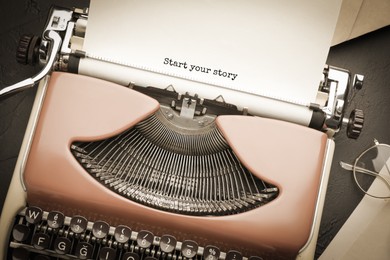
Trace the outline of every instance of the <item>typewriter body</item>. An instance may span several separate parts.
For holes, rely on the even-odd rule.
[[[30,36],[22,39],[18,51],[18,59],[25,63],[38,63],[44,68],[38,75],[2,90],[2,95],[15,92],[39,82],[38,90],[25,137],[1,218],[0,259],[11,259],[44,256],[48,259],[202,259],[309,259],[313,257],[334,147],[333,135],[345,124],[348,128],[348,136],[357,139],[363,125],[363,113],[355,109],[348,119],[343,116],[350,92],[363,86],[363,76],[357,75],[352,79],[348,71],[326,66],[316,86],[316,101],[303,103],[273,95],[239,90],[173,72],[183,70],[209,74],[232,82],[243,76],[239,73],[190,64],[186,61],[167,57],[162,60],[160,65],[170,68],[165,72],[125,60],[89,52],[84,46],[94,9],[67,9],[53,7],[41,37]],[[274,112],[274,102],[291,113]]]

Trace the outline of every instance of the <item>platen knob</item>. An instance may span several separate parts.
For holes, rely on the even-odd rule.
[[[347,127],[347,135],[349,138],[356,139],[358,138],[362,130],[364,123],[364,114],[362,110],[358,109],[354,109],[351,113],[349,119]]]
[[[25,65],[28,64],[34,65],[37,63],[38,59],[39,51],[39,47],[41,40],[41,38],[37,36],[31,35],[24,35],[20,38],[16,54],[16,58],[17,62]]]

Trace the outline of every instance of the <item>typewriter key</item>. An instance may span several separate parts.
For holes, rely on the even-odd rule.
[[[84,217],[80,216],[75,216],[71,219],[70,226],[71,230],[75,233],[77,234],[82,233],[86,229],[88,222]]]
[[[49,247],[50,241],[50,237],[46,234],[41,233],[37,233],[33,236],[32,240],[32,244],[34,247],[35,248],[41,250],[46,249]]]
[[[170,235],[163,235],[161,238],[160,243],[160,247],[162,252],[169,253],[170,253],[175,249],[177,241],[176,241],[175,237],[174,237]]]
[[[225,260],[242,260],[243,257],[241,253],[237,251],[233,250],[229,251],[226,255],[226,256]]]
[[[26,226],[21,224],[18,224],[14,226],[12,233],[13,238],[17,241],[22,242],[26,240],[28,238],[30,231],[29,227]]]
[[[139,232],[137,238],[137,243],[139,247],[144,248],[148,248],[152,245],[154,238],[154,234],[149,231],[143,230]]]
[[[50,260],[52,259],[48,256],[44,255],[36,255],[34,258],[34,260]]]
[[[135,253],[131,252],[128,252],[123,255],[121,260],[139,260],[139,255]]]
[[[48,226],[54,229],[61,228],[64,222],[65,217],[64,216],[61,212],[53,211],[48,214],[47,220]]]
[[[80,258],[81,259],[87,259],[91,258],[93,250],[93,246],[90,244],[86,242],[81,242],[77,245],[75,253],[76,257]]]
[[[70,252],[71,247],[72,243],[68,238],[62,237],[57,237],[54,243],[54,250],[59,254],[66,254]]]
[[[27,249],[23,248],[15,248],[14,250],[13,248],[12,256],[12,260],[28,260],[29,258],[29,251],[28,253]]]
[[[115,240],[119,243],[126,243],[129,239],[131,235],[131,230],[130,228],[126,226],[121,225],[117,227],[116,228],[114,234]]]
[[[249,260],[263,260],[263,258],[258,256],[253,256],[249,257]]]
[[[218,259],[220,255],[220,249],[218,247],[212,246],[209,245],[204,248],[204,252],[203,255],[205,260],[218,260]]]
[[[100,239],[106,237],[109,231],[109,225],[105,222],[102,221],[98,221],[94,223],[92,229],[93,234],[95,237]]]
[[[197,253],[198,248],[198,244],[196,242],[189,240],[185,240],[184,242],[183,240],[181,251],[183,256],[187,258],[193,258]]]
[[[25,217],[27,222],[32,224],[36,224],[41,221],[43,213],[42,209],[41,209],[37,207],[28,207],[26,210]]]
[[[100,250],[99,255],[99,260],[115,260],[116,258],[116,250],[112,248],[106,247],[104,247]]]

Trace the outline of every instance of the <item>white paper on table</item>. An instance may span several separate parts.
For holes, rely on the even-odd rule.
[[[390,1],[386,0],[343,0],[339,17],[332,42],[332,46],[340,43],[360,36],[383,27],[390,25]]]
[[[235,1],[213,0],[181,1],[177,0],[163,1],[154,1],[116,0],[108,2],[104,0],[91,0],[88,24],[83,50],[88,53],[111,59],[116,62],[130,64],[125,69],[118,66],[94,65],[97,61],[85,59],[80,62],[80,73],[109,79],[122,83],[131,82],[143,86],[153,86],[163,88],[172,83],[178,92],[196,93],[205,98],[213,99],[222,94],[227,103],[233,103],[240,108],[247,107],[252,113],[299,122],[308,125],[312,114],[307,108],[273,101],[267,101],[255,95],[269,96],[302,104],[308,104],[315,101],[319,84],[338,16],[341,0],[314,1],[308,0],[291,1],[287,0],[273,1],[258,0]],[[181,63],[180,67],[166,64],[169,59]],[[202,67],[204,72],[196,70],[196,66]]]
[[[319,260],[338,259],[365,259],[386,260],[390,259],[390,199],[378,199],[365,195],[359,204],[320,257]],[[381,182],[377,177],[370,187],[368,193],[375,194],[374,190],[378,191],[382,190],[387,191],[388,187]],[[382,170],[381,175],[388,174],[388,167],[390,163],[390,158],[385,166]]]

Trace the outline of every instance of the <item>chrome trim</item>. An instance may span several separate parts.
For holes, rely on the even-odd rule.
[[[327,127],[337,130],[340,128],[343,118],[343,114],[347,105],[348,101],[348,97],[350,86],[350,72],[346,70],[329,66],[324,69],[324,81],[322,86],[320,90],[328,93],[328,101],[326,106],[321,109],[326,115],[326,123]]]
[[[322,174],[320,182],[320,186],[317,199],[312,225],[309,237],[306,243],[300,250],[298,254],[297,259],[299,258],[299,254],[303,253],[309,246],[313,241],[316,244],[318,236],[314,237],[314,233],[316,229],[316,224],[320,225],[322,214],[320,215],[319,211],[322,213],[323,208],[319,206],[321,206],[325,200],[327,186],[330,173],[331,166],[333,158],[334,148],[334,141],[328,138],[325,150],[326,152],[324,158],[324,162],[322,168]],[[317,221],[318,218],[319,224]],[[311,240],[315,239],[315,241]],[[318,230],[319,232],[319,225]],[[315,247],[314,250],[315,252]]]
[[[37,95],[35,100],[34,105],[37,104],[37,109],[35,114],[31,116],[32,123],[31,132],[30,130],[27,137],[26,135],[27,141],[28,139],[26,148],[22,157],[21,165],[19,174],[20,178],[20,182],[24,191],[27,191],[24,181],[24,174],[25,168],[27,161],[28,156],[32,145],[32,141],[34,136],[37,124],[39,118],[43,103],[44,99],[46,95],[47,88],[50,77],[48,74],[41,82],[42,86],[41,94],[38,88]]]
[[[73,22],[69,22],[68,25],[65,35],[64,40],[63,38],[63,43],[61,47],[61,54],[70,54],[71,52],[71,50],[69,46],[70,44],[70,40],[72,36],[73,31],[75,26],[75,23]]]
[[[66,31],[68,22],[72,19],[73,12],[69,10],[64,9],[54,8],[51,13],[50,16],[49,20],[46,26],[45,31],[52,31],[50,30],[57,31]]]

